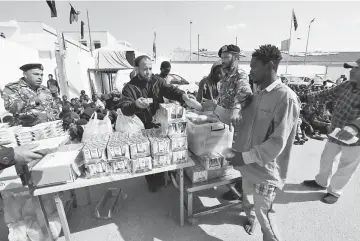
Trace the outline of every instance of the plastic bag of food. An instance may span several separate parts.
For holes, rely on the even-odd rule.
[[[98,113],[94,112],[91,117],[88,123],[88,124],[85,125],[82,140],[83,143],[87,141],[89,139],[94,135],[97,135],[107,133],[112,133],[113,129],[112,128],[111,121],[109,118],[109,112],[107,112],[107,114],[102,121],[97,118],[97,114]]]
[[[11,241],[32,241],[28,238],[27,233],[27,226],[25,222],[26,221],[18,221],[20,222],[12,223],[8,224],[9,233],[8,236],[8,240]]]
[[[117,114],[118,114],[115,126],[115,130],[118,132],[127,132],[130,134],[136,133],[137,132],[143,129],[145,129],[143,122],[135,115],[131,116],[125,116],[122,112],[120,108],[117,110]]]

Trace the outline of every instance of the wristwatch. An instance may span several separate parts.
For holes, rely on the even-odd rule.
[[[4,165],[11,165],[14,159],[14,150],[13,148],[1,147],[0,150],[0,163]]]

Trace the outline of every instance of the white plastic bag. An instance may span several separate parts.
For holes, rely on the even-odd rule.
[[[95,112],[94,112],[89,121],[85,126],[83,135],[82,140],[82,142],[84,142],[90,138],[92,136],[98,134],[111,133],[112,131],[112,127],[111,122],[108,116],[109,114],[109,112],[107,112],[107,113],[103,120],[99,120],[97,117],[97,113]]]
[[[25,204],[29,197],[28,195],[20,196],[22,195],[14,195],[13,193],[9,192],[2,192],[2,194],[4,205],[4,219],[6,224],[15,223],[21,220],[22,220],[22,215],[21,211],[24,204]]]
[[[20,222],[8,224],[9,233],[8,236],[8,240],[11,241],[31,241],[27,236],[27,227],[25,221],[18,221]]]
[[[27,236],[30,241],[47,241],[50,239],[48,238],[45,239],[45,237],[48,237],[48,235],[45,235],[39,225],[38,221],[32,218],[27,218],[26,221],[27,226],[26,232]],[[51,235],[53,239],[53,240],[57,240],[59,237],[61,230],[61,226],[60,219],[57,213],[48,217],[49,224]]]
[[[115,129],[117,132],[127,132],[130,134],[136,133],[137,132],[142,129],[145,129],[144,125],[140,119],[135,115],[131,116],[124,116],[120,108],[117,111],[117,118],[116,122]]]

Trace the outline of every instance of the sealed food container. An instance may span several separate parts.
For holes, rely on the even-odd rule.
[[[172,152],[172,164],[184,163],[188,161],[188,150],[182,150],[180,151],[176,151]]]
[[[232,148],[233,136],[234,132],[229,130],[229,126],[224,124],[221,122],[201,124],[195,124],[188,120],[187,127],[188,147],[194,154],[199,156],[213,152],[221,153],[225,148]]]
[[[213,170],[221,168],[224,160],[225,159],[221,154],[217,153],[209,153],[211,154],[206,154],[199,157],[198,158],[199,161],[202,166],[207,170]]]
[[[166,166],[171,165],[172,157],[172,155],[170,154],[167,154],[163,155],[157,155],[153,156],[153,168],[163,167]]]
[[[172,103],[168,104],[160,104],[160,108],[162,117],[159,118],[162,119],[169,121],[177,119],[184,119],[185,117],[185,110],[182,106]]]
[[[187,137],[185,136],[173,136],[171,137],[170,138],[170,143],[171,151],[187,150],[188,148],[188,144]]]
[[[150,142],[149,139],[140,132],[138,133],[136,133],[130,136],[129,140],[130,154],[131,159],[135,159],[140,157],[144,157],[151,156]]]
[[[110,166],[110,172],[113,173],[130,173],[131,171],[131,163],[130,159],[126,158],[118,158],[120,159],[116,159],[109,162]]]
[[[86,166],[86,170],[85,175],[86,173],[86,178],[96,177],[103,176],[107,176],[111,174],[111,165],[108,163],[103,161],[92,164],[87,164]]]
[[[107,151],[108,159],[110,160],[115,159],[121,157],[125,157],[130,159],[130,149],[129,142],[125,141],[110,142],[109,140],[109,143],[107,147]]]
[[[131,160],[131,164],[132,172],[133,174],[137,173],[141,173],[146,172],[152,170],[152,158],[150,157],[139,157],[141,158],[133,159]]]
[[[149,136],[149,140],[151,145],[151,154],[152,156],[157,155],[163,155],[170,152],[170,139],[166,137],[163,137]]]

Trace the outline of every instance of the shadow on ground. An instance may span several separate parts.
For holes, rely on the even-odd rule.
[[[280,204],[298,203],[303,202],[307,202],[318,201],[323,197],[324,193],[320,191],[314,191],[314,189],[309,188],[301,184],[286,184],[283,189],[283,190],[277,192],[277,197],[276,195],[275,203]]]

